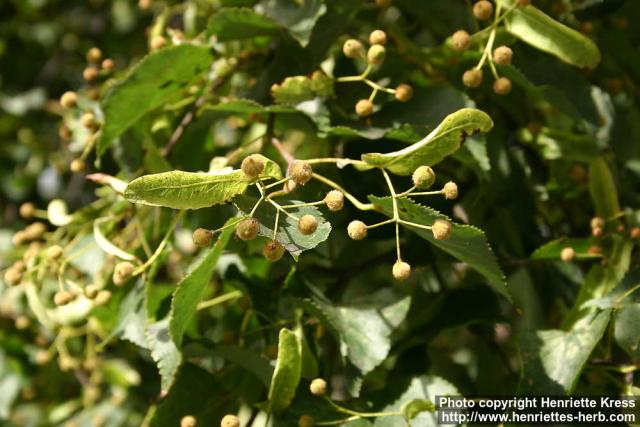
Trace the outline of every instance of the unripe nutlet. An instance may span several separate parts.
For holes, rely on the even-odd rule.
[[[348,39],[343,45],[342,51],[345,56],[353,59],[363,57],[365,53],[364,47],[360,41],[355,39]]]
[[[299,417],[298,422],[298,427],[313,427],[315,424],[315,419],[312,417],[308,415],[303,415]]]
[[[105,305],[110,301],[112,294],[110,291],[106,290],[100,290],[97,294],[95,298],[95,304],[99,306]]]
[[[327,193],[324,199],[324,201],[330,211],[334,212],[339,211],[344,207],[344,195],[341,191],[337,190],[332,190]]]
[[[22,272],[12,267],[10,267],[4,272],[4,276],[3,276],[5,284],[9,286],[15,286],[19,284],[22,278]]]
[[[490,18],[493,14],[493,5],[490,1],[486,0],[480,0],[474,4],[473,9],[473,13],[476,18],[480,20],[486,20]]]
[[[310,387],[310,392],[314,395],[318,396],[322,396],[326,394],[327,388],[327,384],[325,380],[321,378],[316,378],[311,382]]]
[[[63,108],[68,109],[75,107],[77,103],[78,98],[76,93],[71,91],[66,91],[68,92],[63,93],[60,99],[60,103]]]
[[[34,240],[38,239],[42,237],[46,230],[46,226],[41,222],[36,222],[27,226],[24,230],[24,235],[27,240]]]
[[[298,185],[304,185],[311,179],[313,174],[313,170],[310,164],[306,162],[302,161],[295,161],[291,167],[290,174],[290,178]]]
[[[80,120],[81,124],[86,128],[91,131],[93,131],[97,130],[98,126],[98,124],[93,113],[89,112],[83,114]]]
[[[505,95],[511,92],[512,88],[512,84],[511,80],[506,77],[501,77],[496,80],[495,81],[493,85],[493,90],[496,94],[501,95]]]
[[[256,219],[252,218],[247,218],[239,223],[236,228],[236,236],[242,240],[247,241],[255,239],[258,234],[259,230],[259,223]]]
[[[350,238],[354,240],[360,240],[364,239],[367,235],[367,229],[366,224],[359,220],[355,220],[350,222],[347,228],[347,231]]]
[[[58,306],[66,305],[74,299],[73,295],[68,291],[64,290],[63,290],[56,292],[54,295],[54,304]]]
[[[605,225],[605,221],[603,218],[599,217],[593,217],[590,222],[590,226],[592,229],[597,228],[603,228]]]
[[[100,290],[97,284],[90,284],[85,287],[84,291],[85,297],[92,300],[96,298]]]
[[[191,415],[185,415],[180,421],[180,427],[196,427],[197,425],[197,421],[195,417]]]
[[[57,260],[61,257],[63,253],[63,249],[61,246],[57,245],[53,245],[47,249],[46,256],[47,260],[53,261]]]
[[[633,239],[640,239],[640,227],[633,227],[630,232],[630,237]]]
[[[23,315],[16,317],[14,324],[17,330],[24,330],[28,328],[31,324],[31,322],[29,318]]]
[[[79,159],[75,159],[71,162],[70,167],[71,172],[77,173],[81,172],[86,169],[86,164],[84,160],[77,158]]]
[[[446,240],[450,238],[451,234],[452,226],[450,222],[446,220],[441,219],[437,219],[432,226],[432,234],[436,240]]]
[[[592,234],[594,237],[598,237],[602,236],[603,232],[603,228],[600,227],[596,227],[592,229]]]
[[[243,160],[241,165],[241,169],[246,176],[252,179],[258,178],[263,171],[265,166],[264,162],[261,156],[257,154],[254,154],[247,157]]]
[[[496,64],[501,65],[508,65],[512,62],[513,53],[512,49],[507,46],[500,46],[494,50],[493,55],[493,60]]]
[[[240,422],[239,418],[235,415],[231,414],[226,414],[222,419],[220,423],[220,427],[240,427]]]
[[[200,247],[204,247],[209,245],[212,241],[213,233],[209,230],[203,228],[199,228],[194,231],[192,236],[193,242],[196,246]]]
[[[109,72],[113,71],[115,65],[113,60],[109,58],[103,60],[101,64],[102,69],[107,72]]]
[[[150,42],[150,46],[152,50],[158,50],[166,46],[167,42],[166,38],[162,36],[158,35],[152,38]]]
[[[377,44],[382,45],[386,44],[387,39],[387,35],[384,31],[377,29],[379,30],[375,30],[370,34],[369,38],[369,42],[372,46]]]
[[[366,99],[362,99],[357,102],[355,106],[355,110],[357,115],[363,117],[371,115],[373,112],[373,104],[370,100]]]
[[[456,199],[458,196],[458,189],[457,184],[451,181],[450,181],[445,184],[443,188],[443,192],[445,199]]]
[[[281,259],[284,255],[285,249],[278,241],[274,240],[270,240],[265,243],[262,251],[265,258],[270,261],[275,262]]]
[[[435,181],[436,177],[435,173],[431,167],[427,166],[420,166],[412,173],[412,180],[414,185],[419,189],[427,189],[432,186]]]
[[[464,85],[471,88],[475,88],[480,86],[482,82],[483,77],[483,73],[481,69],[477,69],[473,68],[464,72],[462,79]]]
[[[471,42],[471,38],[468,32],[464,30],[457,30],[452,36],[452,45],[455,50],[460,51],[464,51],[469,47]]]
[[[369,63],[378,65],[383,63],[385,59],[386,53],[386,49],[381,45],[374,45],[369,48],[367,54],[367,58]]]
[[[99,76],[99,72],[97,67],[93,66],[88,66],[90,67],[86,67],[83,71],[83,77],[85,81],[89,82],[93,82],[97,80]]]
[[[86,58],[87,62],[96,64],[99,63],[102,58],[102,53],[100,49],[96,47],[92,47],[92,48],[88,50],[86,54]]]
[[[561,260],[565,262],[569,262],[573,260],[574,259],[576,254],[574,249],[571,247],[566,247],[562,249],[560,256]]]
[[[410,277],[411,273],[411,266],[407,263],[399,260],[395,262],[392,268],[392,274],[395,279],[399,281],[404,281]]]
[[[115,285],[120,286],[124,284],[132,277],[135,267],[132,263],[127,261],[122,261],[124,262],[120,262],[115,266],[112,278]]]
[[[317,230],[318,222],[315,216],[308,214],[306,214],[299,219],[298,226],[299,231],[304,235],[310,235],[312,234]]]
[[[34,215],[36,208],[34,204],[29,202],[27,202],[22,204],[19,208],[19,212],[20,216],[24,219],[30,219]]]
[[[413,94],[413,89],[410,85],[406,84],[400,84],[395,90],[394,95],[395,99],[401,102],[406,102],[408,101],[412,98]]]

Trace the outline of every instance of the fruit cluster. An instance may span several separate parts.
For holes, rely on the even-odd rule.
[[[407,84],[401,84],[394,89],[383,86],[367,78],[376,66],[380,65],[384,62],[386,55],[387,34],[378,28],[370,33],[368,41],[370,46],[366,51],[364,45],[359,39],[349,39],[344,42],[342,49],[343,54],[348,58],[367,61],[366,67],[360,75],[339,77],[335,80],[338,82],[362,82],[371,87],[372,91],[369,98],[359,100],[355,106],[355,111],[357,115],[363,117],[370,116],[374,111],[374,106],[373,102],[376,96],[380,92],[385,92],[393,95],[395,99],[401,102],[406,102],[410,100],[413,95],[413,88]]]
[[[530,2],[523,0],[515,1],[512,6],[503,11],[499,4],[494,11],[494,5],[488,0],[479,0],[473,4],[472,10],[474,18],[482,22],[492,20],[488,26],[471,36],[464,28],[454,32],[450,39],[450,44],[453,49],[460,52],[466,51],[477,41],[483,40],[482,55],[477,65],[463,73],[462,82],[467,88],[478,88],[483,82],[483,67],[487,62],[494,78],[493,87],[494,94],[503,95],[510,94],[513,85],[509,78],[499,75],[496,65],[504,66],[512,63],[513,51],[509,46],[502,46],[494,47],[498,25],[510,13],[516,8],[525,6]],[[485,43],[484,39],[485,32],[490,32]]]

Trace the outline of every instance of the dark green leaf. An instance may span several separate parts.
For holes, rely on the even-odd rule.
[[[295,1],[287,0],[262,0],[257,8],[262,12],[277,22],[283,27],[299,42],[302,47],[307,46],[310,37],[316,23],[321,16],[326,13],[327,9],[323,0],[299,0]]]
[[[589,185],[592,199],[596,208],[597,215],[607,220],[616,217],[620,212],[616,186],[608,166],[604,159],[600,157],[591,162]]]
[[[591,237],[587,238],[573,238],[563,237],[547,243],[535,250],[531,257],[533,259],[544,260],[560,260],[561,251],[565,248],[569,247],[575,249],[576,259],[589,259],[602,257],[602,253],[590,253],[589,249],[598,245],[597,239]]]
[[[275,35],[281,32],[282,28],[278,23],[266,16],[257,13],[251,9],[247,8],[222,8],[210,17],[207,28],[207,34],[215,36],[217,40],[221,42],[264,36]]]

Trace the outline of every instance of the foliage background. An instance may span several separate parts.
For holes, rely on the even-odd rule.
[[[408,283],[394,284],[389,270],[396,257],[392,229],[378,229],[362,242],[350,241],[344,231],[350,220],[379,221],[380,214],[359,212],[350,205],[338,214],[325,215],[333,228],[328,240],[300,257],[270,264],[261,257],[261,244],[247,244],[231,237],[204,292],[208,298],[240,289],[243,296],[203,311],[187,325],[182,347],[173,353],[149,341],[169,311],[172,291],[198,255],[190,243],[190,232],[197,227],[217,228],[234,213],[229,206],[189,211],[147,283],[138,282],[119,288],[109,282],[114,260],[96,248],[75,267],[114,292],[108,305],[94,309],[73,325],[91,324],[113,338],[101,349],[99,366],[61,371],[57,358],[43,365],[35,362],[37,350],[55,345],[60,328],[47,329],[36,321],[22,291],[3,286],[0,308],[0,416],[7,425],[92,425],[99,415],[109,414],[108,425],[174,425],[189,412],[211,425],[227,413],[240,413],[243,424],[256,415],[255,404],[266,400],[274,349],[281,326],[296,330],[305,338],[303,378],[292,406],[274,418],[275,425],[294,425],[299,415],[310,412],[318,419],[337,419],[337,414],[308,394],[306,383],[317,374],[330,380],[335,398],[361,410],[393,410],[413,398],[427,399],[438,393],[486,395],[526,392],[605,394],[636,394],[639,307],[633,294],[617,298],[637,284],[637,243],[628,232],[639,223],[640,134],[638,102],[640,5],[632,0],[534,1],[534,5],[559,21],[583,32],[598,45],[602,58],[596,69],[579,69],[499,31],[498,39],[514,48],[513,65],[499,69],[515,83],[511,95],[494,95],[488,71],[480,89],[464,88],[459,76],[478,61],[480,51],[453,52],[445,41],[456,29],[475,27],[467,2],[398,0],[388,9],[368,1],[305,0],[303,17],[290,11],[301,7],[292,0],[263,0],[257,9],[290,30],[262,28],[256,37],[241,37],[255,22],[211,21],[221,8],[255,5],[251,0],[156,2],[146,11],[129,1],[14,0],[0,3],[0,189],[2,269],[21,257],[26,247],[11,244],[11,235],[29,223],[17,215],[20,204],[30,201],[43,210],[52,199],[64,199],[71,213],[91,205],[63,234],[50,225],[46,244],[71,242],[75,236],[92,239],[91,223],[99,216],[123,213],[123,221],[109,225],[110,238],[143,254],[135,242],[118,233],[137,214],[153,247],[158,244],[173,215],[169,209],[135,208],[118,196],[67,170],[82,149],[80,137],[66,142],[57,135],[64,114],[56,100],[66,90],[83,87],[84,52],[95,45],[116,62],[116,80],[149,52],[149,39],[165,25],[178,30],[173,39],[192,38],[207,28],[219,37],[213,49],[234,71],[220,82],[166,159],[159,153],[207,85],[196,78],[184,91],[141,117],[100,159],[99,170],[128,181],[141,175],[171,169],[208,171],[211,159],[232,152],[231,164],[256,150],[281,163],[280,153],[268,144],[255,144],[267,126],[298,159],[339,155],[358,159],[361,153],[394,151],[423,137],[447,115],[468,105],[489,113],[495,124],[489,133],[468,138],[462,149],[435,167],[439,183],[454,179],[462,193],[456,202],[429,198],[429,205],[456,220],[483,229],[504,273],[513,304],[486,285],[486,279],[413,233],[402,232],[403,255],[415,270]],[[412,84],[415,96],[405,105],[379,97],[380,110],[368,121],[351,114],[355,101],[368,95],[363,85],[335,84],[336,97],[323,100],[311,114],[268,114],[259,106],[252,114],[223,112],[212,107],[242,97],[267,105],[274,103],[269,88],[289,76],[310,74],[328,59],[337,77],[359,72],[339,51],[347,35],[364,38],[377,27],[389,33],[387,59],[375,77]],[[380,175],[324,166],[320,169],[361,199],[387,193]],[[160,398],[161,380],[155,363],[167,354],[186,360],[166,398]],[[69,351],[81,361],[100,333],[68,339]],[[604,238],[590,238],[590,219],[610,211]],[[321,200],[327,188],[314,182],[295,195],[302,200]],[[579,261],[559,262],[558,253],[564,245],[577,247]],[[369,420],[377,426],[399,425],[396,417]],[[431,413],[422,413],[411,425],[432,425]],[[15,328],[15,322],[24,315],[31,320],[26,329]],[[550,241],[568,237],[573,239],[536,250]],[[409,179],[393,178],[400,186],[409,187]],[[594,245],[602,248],[599,256],[587,251]],[[181,64],[164,63],[162,73]],[[110,76],[103,82],[103,91],[113,83]],[[586,302],[598,310],[579,308]]]

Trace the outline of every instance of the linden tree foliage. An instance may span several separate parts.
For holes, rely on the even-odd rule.
[[[4,426],[155,426],[289,427],[319,425],[382,427],[437,425],[436,396],[588,395],[603,396],[637,395],[639,346],[640,132],[638,33],[640,2],[629,0],[214,0],[64,1],[0,2],[0,195],[0,424]]]

